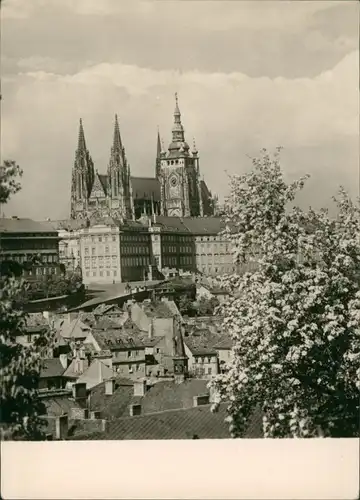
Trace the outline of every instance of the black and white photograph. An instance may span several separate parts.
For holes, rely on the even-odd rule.
[[[359,153],[359,2],[346,1],[233,1],[1,0],[0,299],[1,438],[2,442],[189,440],[242,440],[360,438],[360,252]]]

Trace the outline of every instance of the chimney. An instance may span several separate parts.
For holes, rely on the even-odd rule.
[[[66,438],[68,433],[68,416],[69,415],[66,414],[56,417],[56,424],[55,431],[56,439],[58,440],[62,440]]]
[[[141,397],[145,395],[146,391],[146,379],[142,379],[144,380],[138,380],[134,382],[134,396],[139,396]]]
[[[72,394],[74,399],[77,400],[82,399],[86,399],[87,395],[86,388],[86,383],[74,383],[72,387]]]
[[[67,354],[60,354],[59,357],[60,362],[65,370],[67,369],[68,365],[68,359]]]
[[[114,378],[110,378],[110,379],[105,380],[105,395],[113,395],[113,394],[115,390],[115,380]]]
[[[148,335],[149,339],[153,339],[154,335],[154,329],[153,320],[150,320],[150,323],[148,329]]]
[[[139,404],[131,404],[129,410],[130,408],[130,416],[137,416],[141,414],[141,405]]]
[[[193,399],[193,406],[195,407],[209,404],[210,400],[210,398],[209,394],[201,394],[203,395],[194,396]]]

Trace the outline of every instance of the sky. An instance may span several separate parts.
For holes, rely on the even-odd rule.
[[[187,143],[191,144],[195,138],[200,157],[200,169],[211,191],[222,199],[228,192],[229,175],[246,173],[251,167],[251,156],[257,155],[263,147],[273,151],[278,145],[283,147],[281,162],[287,179],[292,180],[307,173],[312,175],[299,199],[301,206],[331,206],[331,198],[341,184],[354,196],[358,196],[359,180],[359,74],[359,3],[354,1],[212,1],[60,0],[3,0],[1,18],[1,62],[2,84],[1,120],[1,160],[14,159],[23,169],[22,189],[4,209],[6,216],[59,219],[68,217],[70,208],[70,185],[80,116],[83,120],[87,146],[99,172],[106,172],[112,139],[115,113],[118,114],[122,138],[133,175],[154,176],[158,126],[166,148],[170,141],[175,101],[173,94],[177,91]]]

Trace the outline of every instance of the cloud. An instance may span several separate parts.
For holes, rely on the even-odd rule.
[[[66,217],[68,208],[70,179],[76,145],[78,118],[83,116],[88,146],[99,171],[105,171],[110,151],[114,113],[119,114],[123,139],[133,172],[137,175],[152,175],[154,168],[157,124],[165,138],[165,144],[169,143],[174,101],[173,92],[178,91],[188,143],[195,136],[200,152],[201,169],[210,187],[222,196],[227,191],[227,179],[223,171],[236,172],[243,171],[250,166],[246,154],[257,154],[261,147],[284,146],[290,159],[285,165],[290,177],[308,171],[313,174],[324,198],[330,198],[334,185],[329,179],[329,169],[333,169],[334,178],[338,179],[344,174],[347,186],[353,187],[357,177],[353,145],[358,143],[358,52],[352,52],[330,71],[323,72],[314,78],[253,78],[241,73],[209,73],[197,71],[159,71],[134,65],[106,63],[90,66],[75,74],[63,75],[48,71],[26,71],[3,81],[2,145],[4,158],[15,158],[25,170],[23,192],[13,200],[19,212],[38,217]],[[302,151],[311,151],[311,155],[304,155],[305,163],[301,165]],[[343,159],[340,164],[337,151],[341,151]],[[47,67],[52,68],[51,61],[46,60]],[[352,151],[347,157],[347,149]]]
[[[262,76],[311,77],[326,69],[330,69],[349,52],[358,48],[358,5],[354,2],[278,2],[179,1],[82,0],[5,0],[2,31],[2,53],[11,58],[30,60],[35,57],[52,58],[59,64],[54,73],[78,72],[84,65],[119,62],[158,70],[165,69],[199,70],[205,72],[241,72],[253,77]],[[35,71],[38,63],[35,59]]]

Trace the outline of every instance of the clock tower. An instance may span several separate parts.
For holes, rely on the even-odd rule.
[[[174,124],[172,130],[172,140],[166,153],[163,149],[160,154],[160,167],[158,172],[158,176],[161,186],[161,198],[162,202],[161,211],[163,215],[180,217],[197,216],[203,216],[198,153],[196,149],[195,144],[191,152],[189,146],[185,140],[183,126],[181,122],[181,115],[178,104],[178,98],[176,93],[175,98]]]

